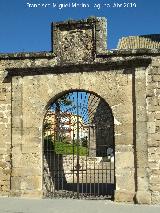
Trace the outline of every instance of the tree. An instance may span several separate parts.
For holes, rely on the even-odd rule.
[[[56,106],[55,109],[55,115],[56,125],[55,123],[56,128],[55,137],[58,142],[60,139],[60,131],[61,115],[61,106],[66,105],[64,106],[68,106],[72,104],[72,102],[73,101],[69,100],[69,94],[67,94],[63,96],[56,100],[55,105]]]

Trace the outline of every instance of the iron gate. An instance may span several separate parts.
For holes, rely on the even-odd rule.
[[[101,199],[112,198],[114,194],[114,188],[115,184],[114,177],[114,122],[111,110],[107,103],[99,97],[91,93],[82,91],[75,91],[68,93],[56,100],[50,107],[45,117],[43,129],[44,131],[44,166],[43,181],[44,195],[48,197],[60,197],[83,198],[88,198],[92,199],[101,198]]]

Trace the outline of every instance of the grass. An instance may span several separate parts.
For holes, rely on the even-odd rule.
[[[67,141],[57,141],[53,142],[52,138],[45,138],[44,141],[44,149],[49,150],[55,150],[53,151],[57,154],[68,155],[74,155],[72,154],[77,155],[79,153],[80,156],[85,156],[87,155],[88,157],[88,148],[86,146],[78,145],[78,147],[76,141],[74,145],[66,142]]]
[[[71,155],[75,154],[76,156],[78,153],[78,151],[80,156],[84,156],[88,155],[88,149],[89,148],[85,147],[79,145],[78,147],[75,143],[75,145],[71,144],[69,144],[61,142],[55,142],[54,145],[54,149],[57,155],[58,154]]]

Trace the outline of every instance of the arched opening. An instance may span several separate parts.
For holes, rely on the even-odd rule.
[[[43,129],[43,136],[44,140],[43,151],[43,189],[45,197],[62,197],[85,198],[95,199],[100,197],[102,199],[113,198],[115,186],[114,157],[114,120],[111,109],[107,103],[100,97],[92,93],[84,91],[77,91],[79,90],[66,93],[51,103],[44,118]]]

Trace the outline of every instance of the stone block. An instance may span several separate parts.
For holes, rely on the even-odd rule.
[[[136,159],[138,159],[138,161],[136,163],[137,167],[142,167],[143,168],[147,167],[148,163],[147,158],[148,160],[148,155],[147,151],[141,150],[143,151],[137,151],[136,154]]]
[[[160,127],[160,120],[157,120],[155,123],[156,127]]]
[[[37,153],[41,152],[42,148],[40,145],[34,146],[35,145],[31,146],[28,145],[29,146],[25,145],[22,145],[22,154],[29,153],[33,153],[31,154],[36,153]]]
[[[23,121],[22,120],[22,116],[20,115],[13,115],[12,122],[12,127],[15,128],[21,128]]]
[[[21,177],[12,177],[11,180],[11,189],[14,190],[21,190],[21,181],[22,181]]]
[[[158,66],[153,66],[155,67],[151,67],[148,71],[148,74],[152,74],[150,75],[155,74],[160,74],[160,71]]]
[[[152,66],[155,67],[159,68],[160,66],[160,61],[158,60],[153,60],[152,62]]]
[[[157,169],[152,169],[151,173],[152,171],[152,175],[156,175],[160,176],[160,168],[159,170]]]
[[[5,101],[6,99],[6,95],[7,91],[5,86],[0,85],[0,101]]]
[[[120,190],[124,190],[131,191],[135,190],[135,181],[134,172],[132,170],[126,169],[120,170],[120,168],[117,172],[116,170],[116,188]]]
[[[160,132],[153,134],[148,134],[148,139],[154,141],[152,142],[156,141],[160,141]]]
[[[40,129],[36,128],[24,128],[23,131],[23,144],[25,145],[32,146],[30,145],[35,146],[36,146],[40,144],[42,144],[42,131],[41,133]]]
[[[160,82],[160,75],[153,75],[152,79],[153,79],[154,82],[158,82],[156,81]]]
[[[160,110],[160,106],[158,104],[157,106],[149,105],[148,107],[148,111],[151,112],[155,112]]]
[[[134,200],[135,192],[131,191],[121,190],[116,190],[115,192],[115,196],[114,200],[117,202],[127,202],[134,203]]]
[[[0,168],[4,168],[2,169],[8,168],[8,163],[3,161],[0,161]]]
[[[15,167],[21,167],[22,163],[22,156],[21,152],[18,152],[16,148],[16,150],[14,149],[13,148],[14,151],[12,157],[12,166]]]
[[[14,168],[13,166],[12,172],[12,176],[16,177],[17,176],[24,176],[22,175],[29,176],[39,176],[43,173],[42,172],[40,168]]]
[[[23,143],[22,142],[22,137],[23,133],[21,129],[19,128],[12,128],[12,144],[13,146],[19,144]]]
[[[144,172],[143,174],[141,170],[141,172],[137,172],[137,177],[138,175],[137,179],[138,191],[143,191],[148,189],[148,177],[145,177],[148,175],[147,170],[147,168]]]
[[[22,191],[21,190],[17,190],[13,188],[12,190],[11,188],[10,195],[9,193],[10,197],[20,197],[22,193]]]
[[[156,127],[155,122],[149,122],[148,121],[147,126],[148,133],[152,133],[151,134],[156,132]]]
[[[134,157],[133,152],[123,152],[119,153],[116,153],[115,156],[116,162],[116,166],[117,170],[119,168],[123,169],[126,168],[134,168]]]
[[[156,96],[158,96],[159,98],[160,94],[160,89],[156,89],[156,93],[155,91]],[[160,109],[160,106],[158,106],[157,109],[159,109]],[[160,110],[156,110],[158,111]]]
[[[116,126],[116,120],[115,122],[115,134],[120,134],[125,135],[125,134],[130,132],[131,134],[133,130],[133,123],[127,123],[117,124]]]
[[[160,192],[160,184],[150,184],[150,185],[149,189],[153,192],[158,191],[156,192]]]
[[[131,133],[127,133],[129,134],[115,134],[115,144],[118,145],[133,145],[133,134]]]
[[[40,176],[27,176],[24,178],[22,178],[21,183],[21,190],[31,190],[35,191],[36,190],[40,190],[42,185],[42,177]]]
[[[148,191],[137,191],[136,194],[136,198],[135,196],[136,200],[136,203],[141,204],[151,204],[151,193]]]
[[[147,114],[148,120],[148,122],[154,122],[155,120],[155,113],[153,112],[151,112]]]
[[[157,106],[158,105],[158,101],[157,97],[147,97],[147,104],[153,106]]]
[[[153,161],[149,161],[148,164],[150,170],[155,169],[155,170],[160,169],[160,167],[159,162]]]
[[[152,204],[159,204],[160,202],[160,192],[154,191],[156,192],[152,192]]]
[[[154,97],[155,95],[154,89],[150,88],[152,87],[147,87],[146,96],[149,97]]]
[[[147,120],[146,107],[144,107],[138,106],[137,109],[136,114],[136,118],[137,122],[146,122]]]
[[[120,144],[116,144],[115,148],[115,152],[118,153],[131,152],[133,152],[134,148],[133,150],[133,145],[126,145]]]
[[[155,185],[160,184],[160,175],[151,175],[150,180],[150,184],[154,184]]]
[[[21,197],[28,198],[43,198],[43,191],[41,190],[24,190],[23,192],[22,190]]]

